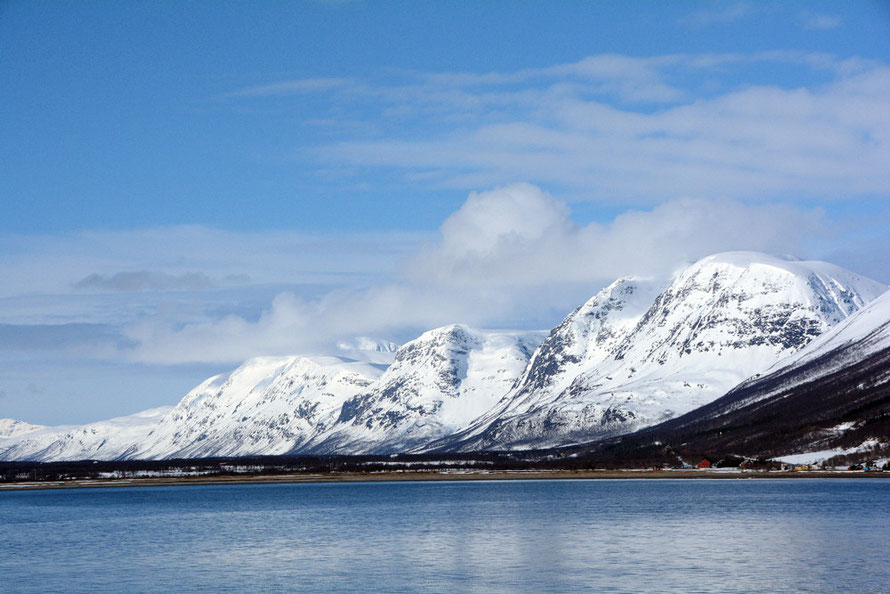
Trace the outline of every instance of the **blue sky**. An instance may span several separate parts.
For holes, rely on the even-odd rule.
[[[174,402],[195,383],[252,355],[336,351],[336,344],[361,335],[402,341],[429,327],[455,321],[484,326],[548,327],[600,286],[621,274],[668,274],[682,263],[722,249],[754,249],[826,259],[890,283],[886,246],[890,236],[890,7],[884,2],[481,2],[11,2],[0,3],[0,184],[3,208],[0,256],[0,415],[40,423],[83,422]]]

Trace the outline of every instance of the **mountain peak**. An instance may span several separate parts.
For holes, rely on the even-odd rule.
[[[516,388],[493,410],[461,435],[462,448],[499,447],[544,447],[622,433],[678,415],[717,398],[744,379],[798,349],[878,296],[886,287],[847,270],[822,262],[792,261],[756,252],[726,252],[705,257],[679,273],[656,298],[642,299],[636,307],[629,307],[628,297],[634,296],[637,284],[629,280],[616,281],[567,317],[538,348]],[[618,333],[613,322],[623,315],[626,326]]]

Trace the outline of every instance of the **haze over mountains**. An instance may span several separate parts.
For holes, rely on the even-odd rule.
[[[744,393],[746,405],[775,398],[779,386],[804,386],[869,359],[882,370],[890,310],[878,304],[865,308],[888,288],[850,271],[822,262],[791,261],[749,251],[710,255],[680,273],[666,287],[650,279],[623,278],[599,292],[549,333],[477,330],[457,324],[429,331],[392,353],[389,346],[366,341],[351,346],[350,357],[254,358],[232,372],[209,379],[186,395],[178,406],[79,427],[42,428],[5,421],[0,427],[0,460],[38,460],[196,457],[271,454],[371,453],[543,448],[614,437],[665,421]],[[768,380],[777,373],[792,374],[792,382]],[[368,350],[368,361],[354,360]],[[758,373],[764,375],[731,389]]]

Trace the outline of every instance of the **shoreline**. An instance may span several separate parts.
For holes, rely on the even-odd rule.
[[[359,473],[351,472],[309,473],[296,473],[272,475],[231,475],[164,477],[102,478],[35,481],[19,481],[0,484],[0,492],[5,491],[88,488],[245,484],[341,483],[360,482],[406,482],[542,480],[646,480],[685,479],[696,480],[759,479],[814,479],[837,478],[847,479],[880,478],[890,479],[890,472],[841,471],[768,471],[708,470],[619,470],[545,471],[524,471],[394,471]]]

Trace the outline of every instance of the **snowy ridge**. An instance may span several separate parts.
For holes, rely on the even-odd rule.
[[[764,375],[783,368],[800,365],[842,348],[855,345],[855,350],[859,355],[890,348],[890,292],[889,290],[844,321],[815,339],[804,348],[780,361],[764,372]],[[834,368],[842,366],[844,361],[840,359],[834,363]]]
[[[553,330],[534,354],[514,391],[513,401],[544,397],[564,392],[577,375],[602,363],[636,326],[662,287],[656,282],[622,278],[605,288],[583,305],[570,314],[562,323]]]
[[[475,418],[484,413],[512,386],[525,368],[532,353],[545,335],[541,332],[502,332],[478,330],[455,324],[427,332],[399,349],[393,364],[369,390],[357,395],[345,403],[332,431],[318,437],[308,450],[314,452],[333,452],[404,451],[460,430]]]
[[[435,444],[435,449],[458,449],[548,447],[625,433],[684,413],[712,401],[749,376],[768,367],[843,320],[885,291],[885,286],[825,262],[790,261],[751,252],[732,252],[706,257],[679,274],[642,315],[632,329],[617,342],[609,343],[613,335],[606,333],[603,346],[609,355],[583,369],[564,365],[556,370],[566,372],[554,385],[562,390],[528,389],[520,384],[498,408],[452,440]],[[577,344],[561,345],[561,352],[544,357],[544,345],[532,360],[573,361]],[[591,333],[598,337],[599,320],[594,317]],[[563,323],[575,324],[574,313]]]
[[[789,378],[776,383],[768,390],[761,390],[746,398],[737,400],[732,407],[720,412],[726,414],[762,400],[771,398],[782,392],[787,392],[798,386],[837,372],[852,364],[862,362],[890,348],[890,290],[838,325],[821,335],[799,351],[781,359],[762,373],[757,374],[737,386],[738,391],[759,384],[765,384],[771,376]],[[890,369],[886,375],[890,376]]]
[[[344,401],[366,388],[381,374],[380,369],[370,364],[333,357],[265,357],[250,360],[232,372],[211,378],[193,390],[182,399],[147,437],[145,442],[132,457],[145,458],[232,456],[259,454],[283,454],[296,449],[314,433],[325,429],[334,419]]]
[[[29,460],[52,461],[90,459],[111,460],[133,457],[136,445],[144,442],[149,434],[172,408],[168,406],[143,411],[130,416],[120,417],[81,426],[63,427],[46,427],[20,435],[16,438],[0,440],[0,460]]]

